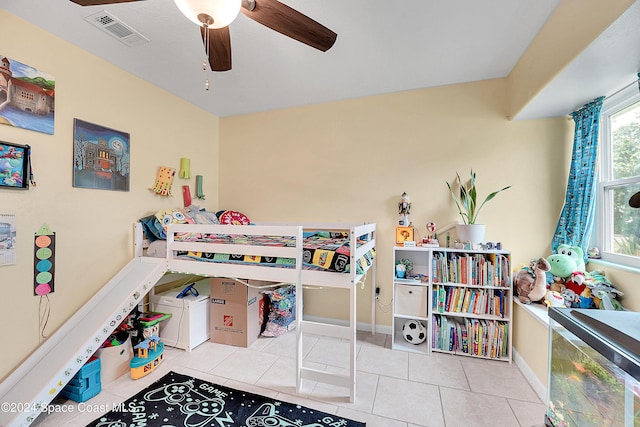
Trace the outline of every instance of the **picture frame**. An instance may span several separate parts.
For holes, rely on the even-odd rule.
[[[0,69],[4,70],[0,75],[0,91],[3,107],[0,111],[0,125],[6,125],[52,135],[54,134],[55,103],[56,85],[54,76],[39,70],[32,66],[0,54]]]
[[[25,190],[29,188],[30,180],[30,146],[17,144],[8,142],[0,141],[0,189],[12,189]]]
[[[74,118],[73,165],[73,187],[128,192],[130,183],[130,133],[124,132]]]
[[[396,226],[396,245],[402,246],[405,242],[409,241],[410,242],[414,241],[414,227]]]

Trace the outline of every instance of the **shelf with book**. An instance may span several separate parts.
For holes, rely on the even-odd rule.
[[[394,263],[401,259],[411,259],[414,268],[408,280],[394,279],[393,348],[411,351],[428,352],[438,352],[507,361],[511,362],[512,306],[513,295],[510,274],[510,255],[508,251],[496,250],[469,250],[445,248],[421,247],[414,248],[394,247]],[[412,319],[419,321],[428,329],[426,344],[415,345],[408,342],[403,336],[402,325]],[[418,286],[428,288],[426,295]],[[427,304],[425,318],[423,304]]]
[[[429,263],[429,253],[426,248],[418,247],[394,247],[394,265],[401,263],[406,264],[407,259],[411,266],[411,270],[406,272],[405,277],[399,278],[394,268],[393,289],[393,313],[392,348],[425,354],[429,352],[428,340],[429,330],[429,298],[430,290],[428,281]],[[419,330],[411,329],[411,336],[406,338],[403,328],[410,328],[415,326]]]

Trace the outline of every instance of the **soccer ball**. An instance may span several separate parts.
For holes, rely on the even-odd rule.
[[[402,330],[402,335],[406,341],[412,344],[420,344],[426,340],[426,329],[424,325],[418,320],[411,319],[406,321],[403,325]]]

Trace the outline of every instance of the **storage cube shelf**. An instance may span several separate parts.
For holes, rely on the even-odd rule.
[[[398,278],[394,272],[393,336],[392,348],[421,353],[439,352],[472,357],[486,358],[511,362],[512,309],[511,304],[513,295],[510,274],[510,255],[508,251],[488,250],[467,250],[433,247],[395,247],[394,248],[394,265],[403,258],[410,261],[414,269],[403,278]],[[409,320],[417,320],[425,326],[427,333],[426,340],[418,344],[408,343],[403,334],[403,325]]]

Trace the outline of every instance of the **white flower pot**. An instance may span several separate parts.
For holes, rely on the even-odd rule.
[[[456,227],[456,232],[459,240],[463,243],[470,242],[472,246],[477,245],[484,242],[485,232],[485,224],[457,224]]]

